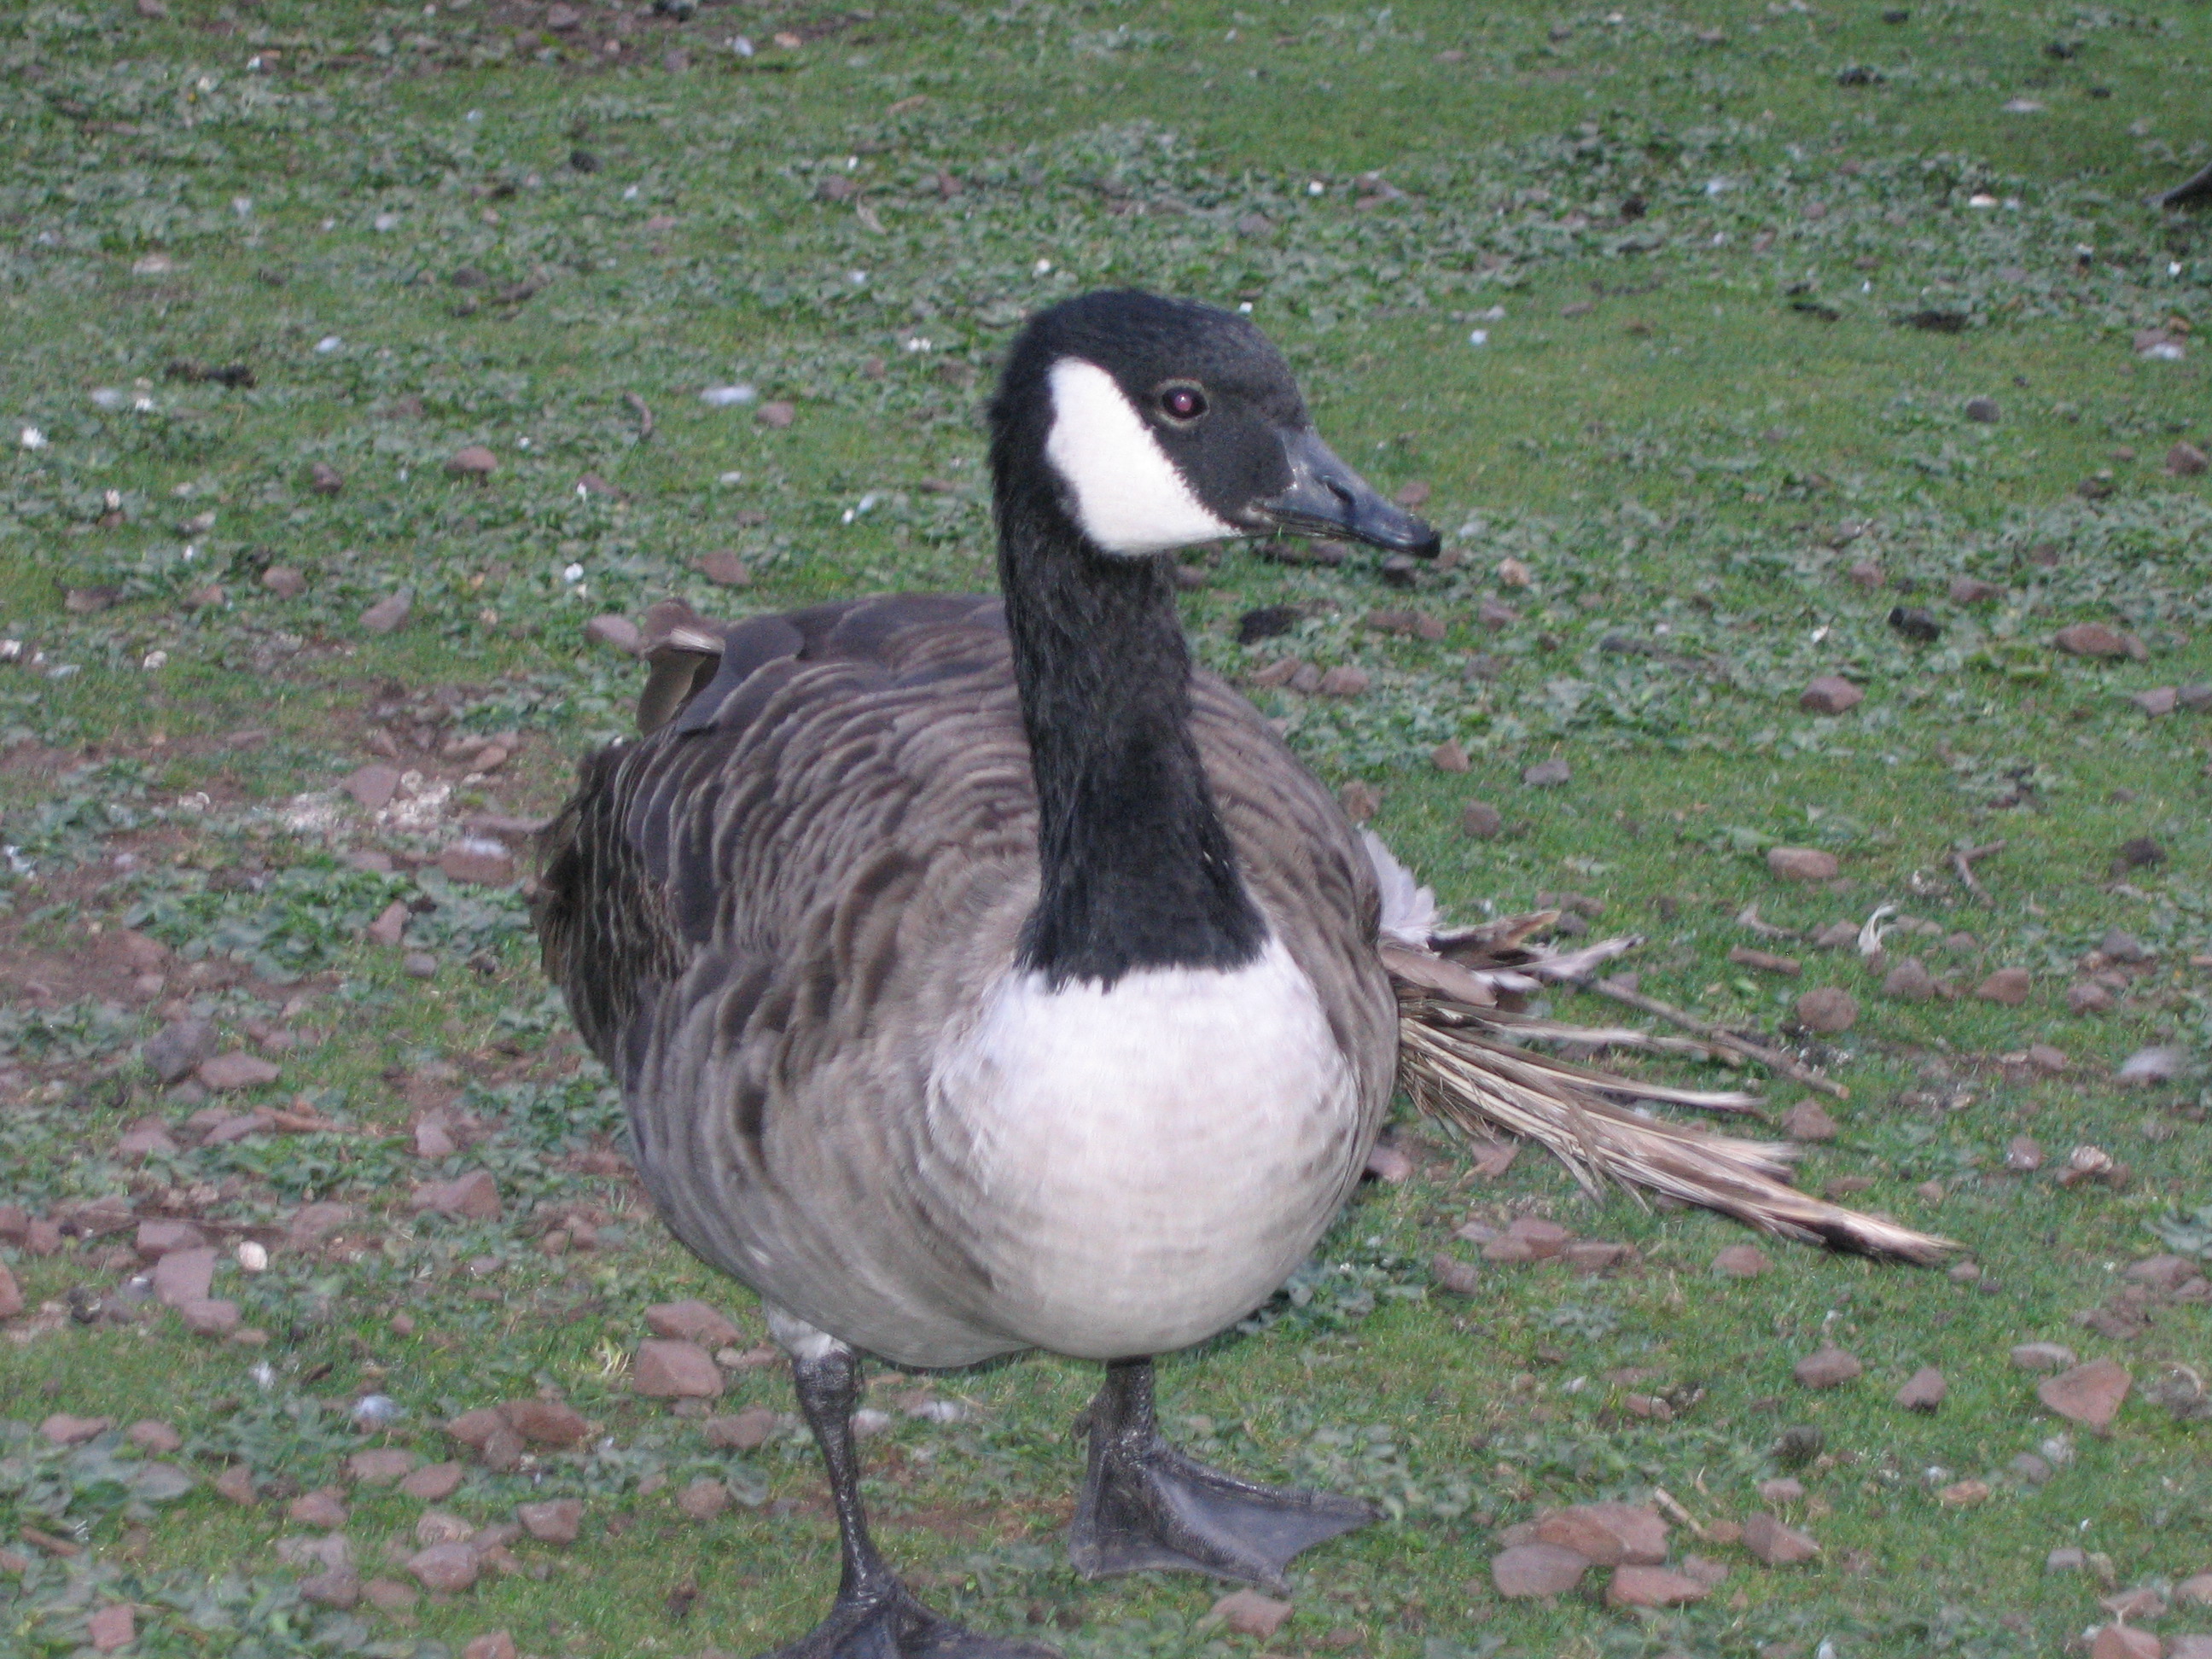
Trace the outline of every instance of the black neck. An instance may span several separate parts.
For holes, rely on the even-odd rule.
[[[1252,961],[1267,937],[1265,926],[1245,892],[1190,731],[1189,656],[1176,607],[1169,560],[1118,558],[1097,552],[1069,523],[1048,486],[1023,489],[1001,470],[998,494],[1000,570],[1040,811],[1041,893],[1020,940],[1019,962],[1057,984],[1077,979],[1111,984],[1133,969],[1170,966],[1232,968]]]

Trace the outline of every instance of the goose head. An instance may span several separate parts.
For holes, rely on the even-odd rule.
[[[1276,348],[1245,317],[1214,307],[1128,289],[1083,295],[1032,317],[1012,346],[990,412],[1001,515],[1014,523],[1024,507],[1042,507],[1071,526],[1095,551],[1115,558],[1142,558],[1205,541],[1283,533],[1344,538],[1393,551],[1434,557],[1440,538],[1429,526],[1387,501],[1316,434],[1293,377]]]

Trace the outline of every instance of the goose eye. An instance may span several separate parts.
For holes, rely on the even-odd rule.
[[[1206,412],[1207,405],[1204,394],[1195,387],[1179,386],[1168,388],[1161,396],[1161,407],[1170,417],[1180,422],[1194,421]]]

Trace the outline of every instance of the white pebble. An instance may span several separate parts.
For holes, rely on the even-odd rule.
[[[240,1243],[235,1250],[235,1257],[241,1269],[250,1273],[258,1273],[266,1270],[269,1265],[269,1254],[264,1245],[250,1239]]]

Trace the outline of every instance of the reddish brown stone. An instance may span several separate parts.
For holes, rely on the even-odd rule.
[[[1816,1559],[1820,1553],[1820,1546],[1808,1534],[1790,1528],[1769,1512],[1758,1511],[1743,1522],[1742,1544],[1748,1552],[1769,1566],[1791,1565]]]
[[[739,1328],[709,1304],[696,1299],[647,1307],[644,1316],[648,1329],[657,1337],[692,1342],[709,1349],[735,1345],[744,1339]]]
[[[467,1219],[494,1219],[501,1213],[501,1204],[496,1182],[489,1171],[477,1170],[449,1182],[426,1183],[416,1188],[411,1206],[417,1210],[431,1210],[451,1217]]]
[[[458,1462],[443,1462],[422,1467],[404,1477],[399,1483],[398,1490],[406,1496],[424,1502],[441,1502],[459,1488],[465,1476],[465,1466]]]
[[[1899,1389],[1894,1396],[1895,1403],[1908,1409],[1933,1412],[1940,1407],[1948,1392],[1948,1385],[1942,1371],[1936,1367],[1923,1367],[1914,1373]]]
[[[517,1505],[515,1512],[517,1521],[531,1537],[539,1541],[564,1546],[575,1542],[579,1534],[584,1507],[580,1500],[568,1498]]]
[[[1863,1365],[1854,1355],[1831,1344],[1797,1361],[1792,1373],[1802,1386],[1817,1389],[1826,1389],[1855,1380],[1863,1373]]]
[[[1614,1607],[1656,1608],[1681,1606],[1700,1600],[1711,1593],[1711,1586],[1694,1578],[1656,1565],[1623,1565],[1615,1571],[1607,1589],[1607,1603]]]
[[[2059,1415],[2100,1432],[2107,1428],[2132,1387],[2131,1373],[2116,1362],[2102,1358],[2076,1366],[2047,1379],[2037,1388],[2038,1397],[2046,1407]]]
[[[1763,1274],[1771,1270],[1771,1263],[1769,1258],[1755,1246],[1746,1243],[1728,1247],[1717,1253],[1712,1263],[1714,1270],[1729,1277],[1751,1278]]]
[[[2148,652],[2138,637],[2099,623],[2081,623],[2058,629],[2052,641],[2061,650],[2074,655],[2107,659],[2126,657],[2139,661],[2147,660]]]
[[[714,1520],[726,1509],[731,1500],[730,1490],[722,1481],[708,1477],[700,1477],[689,1483],[678,1495],[676,1501],[678,1510],[695,1522],[704,1523]]]
[[[456,1541],[434,1544],[411,1556],[405,1564],[407,1569],[424,1588],[435,1593],[452,1594],[470,1590],[477,1583],[480,1571],[477,1552],[466,1542]]]
[[[694,1343],[673,1340],[648,1340],[640,1344],[633,1364],[633,1385],[637,1394],[653,1398],[718,1398],[722,1389],[721,1374],[707,1352]]]
[[[589,1434],[589,1425],[580,1413],[565,1402],[530,1398],[509,1402],[501,1409],[507,1425],[525,1440],[537,1445],[570,1446],[580,1443]]]
[[[766,1407],[754,1406],[732,1415],[710,1417],[701,1425],[708,1444],[718,1449],[750,1450],[764,1443],[775,1427],[775,1413]]]
[[[1827,715],[1835,715],[1847,712],[1864,700],[1865,693],[1861,688],[1838,676],[1829,675],[1817,678],[1809,684],[1799,698],[1800,707],[1806,711]]]
[[[1771,872],[1779,878],[1802,881],[1826,880],[1838,875],[1839,866],[1836,854],[1820,849],[1778,847],[1768,850],[1766,860]]]
[[[471,445],[458,450],[447,462],[447,471],[456,476],[481,479],[489,477],[497,470],[498,461],[493,452],[484,446]]]
[[[1510,1599],[1554,1597],[1574,1590],[1591,1564],[1574,1550],[1534,1541],[1507,1547],[1493,1559],[1492,1568],[1492,1583],[1499,1595]]]
[[[1799,1024],[1807,1030],[1820,1035],[1837,1035],[1849,1030],[1856,1023],[1860,1011],[1856,999],[1838,987],[1820,987],[1808,991],[1797,999],[1793,1008]]]
[[[1618,1502],[1598,1502],[1550,1511],[1536,1518],[1534,1540],[1572,1551],[1591,1565],[1610,1566],[1625,1565],[1653,1565],[1665,1561],[1668,1527],[1654,1510]]]
[[[1231,1633],[1267,1640],[1273,1638],[1289,1619],[1294,1608],[1291,1601],[1271,1598],[1248,1588],[1222,1596],[1213,1605],[1211,1611]]]
[[[347,1461],[347,1470],[351,1478],[364,1484],[378,1486],[395,1483],[413,1472],[420,1461],[415,1453],[400,1448],[386,1448],[364,1450],[351,1455]]]
[[[40,1433],[50,1443],[65,1446],[81,1444],[92,1440],[112,1427],[113,1419],[106,1417],[87,1418],[64,1413],[54,1413],[44,1419],[40,1425]]]
[[[2027,1002],[2032,989],[2032,978],[2027,970],[2021,968],[2001,969],[1989,975],[1977,989],[1975,994],[1980,999],[2003,1006],[2017,1006]]]

